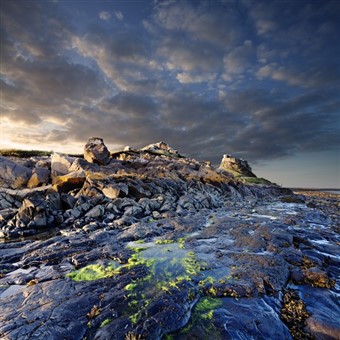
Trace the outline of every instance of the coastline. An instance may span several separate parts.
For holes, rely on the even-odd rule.
[[[310,189],[292,189],[294,193],[299,195],[303,195],[307,197],[312,197],[317,198],[315,197],[322,198],[327,198],[340,199],[340,192],[339,190],[339,194],[329,191],[329,192],[325,190],[326,191],[314,189],[308,190]]]
[[[295,192],[319,192],[335,194],[340,194],[340,189],[334,188],[307,188],[293,187],[289,187],[289,189]]]

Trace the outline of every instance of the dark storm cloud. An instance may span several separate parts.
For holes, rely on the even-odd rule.
[[[129,14],[119,9],[100,6],[94,2],[67,6],[65,2],[50,3],[44,2],[5,1],[1,13],[2,113],[12,124],[23,123],[27,129],[14,135],[11,140],[62,143],[83,142],[92,135],[101,135],[107,144],[141,146],[163,139],[184,154],[218,163],[224,153],[231,153],[253,161],[269,160],[310,150],[316,151],[336,148],[339,144],[339,81],[340,77],[338,37],[340,31],[338,19],[340,9],[337,1],[305,1],[295,2],[269,1],[166,1],[154,2],[150,12],[142,19],[129,21]],[[41,132],[45,123],[51,124],[42,137]]]
[[[42,60],[46,60],[55,56],[59,53],[61,46],[67,41],[67,34],[66,23],[63,17],[57,15],[54,4],[35,1],[34,2],[18,1],[3,1],[1,8],[1,27],[6,38],[4,46],[5,51],[2,57],[9,57],[14,58],[19,55],[25,55],[26,58],[34,58]],[[5,53],[9,46],[12,53]]]
[[[300,150],[312,150],[316,151],[321,150],[339,145],[340,139],[334,128],[334,124],[338,123],[338,118],[337,114],[340,108],[340,101],[336,98],[332,92],[328,93],[321,93],[317,92],[288,98],[282,94],[275,95],[263,92],[255,91],[247,91],[243,93],[238,93],[225,100],[232,112],[247,116],[243,121],[248,122],[244,127],[239,130],[233,141],[233,145],[240,154],[246,153],[249,159],[254,160],[275,158],[292,154]],[[251,107],[253,107],[253,114],[247,115]],[[329,114],[324,114],[325,110]],[[328,136],[330,140],[326,142]]]
[[[79,107],[83,102],[88,103],[92,99],[105,94],[104,82],[95,71],[83,65],[74,65],[62,59],[52,63],[42,62],[40,63],[27,61],[21,58],[17,58],[11,65],[12,71],[8,74],[15,79],[12,85],[8,85],[1,90],[8,106],[15,108],[15,110],[9,110],[3,109],[3,115],[14,121],[21,120],[27,122],[38,123],[42,119],[55,116],[62,118],[62,116],[73,113],[67,113],[67,111],[72,111]]]

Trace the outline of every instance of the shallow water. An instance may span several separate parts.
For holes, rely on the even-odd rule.
[[[167,286],[174,285],[182,280],[189,279],[197,274],[199,270],[199,266],[196,261],[195,254],[191,251],[184,249],[182,245],[178,243],[158,244],[154,242],[143,243],[129,242],[127,247],[136,250],[135,257],[136,263],[142,262],[149,268],[150,274],[148,277],[136,282],[132,290],[134,294],[142,293],[147,297],[151,297],[156,294],[161,290],[165,290]]]

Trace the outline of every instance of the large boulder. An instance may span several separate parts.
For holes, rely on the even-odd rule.
[[[5,157],[0,156],[0,186],[8,188],[16,189],[20,188],[25,187],[27,183],[31,176],[32,170],[29,168],[19,164]]]
[[[76,158],[57,153],[55,153],[51,155],[51,172],[52,178],[57,176],[64,175],[70,172],[70,168],[75,159]]]
[[[67,193],[72,190],[76,189],[80,189],[83,185],[86,179],[86,175],[84,171],[77,171],[69,173],[67,175],[59,176],[54,178],[52,184],[53,184],[53,188],[56,192],[61,193]]]
[[[49,183],[50,179],[50,172],[48,169],[44,168],[37,167],[33,169],[33,171],[32,175],[30,178],[27,185],[28,188],[32,188],[43,185],[47,185]]]
[[[84,159],[91,163],[95,163],[99,165],[106,165],[109,163],[110,159],[110,154],[102,138],[96,137],[91,137],[86,144],[84,148]]]

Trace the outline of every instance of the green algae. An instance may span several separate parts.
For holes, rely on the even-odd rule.
[[[99,328],[102,328],[109,324],[112,320],[108,318],[106,319],[100,324]]]
[[[221,300],[209,297],[204,297],[196,304],[194,312],[195,313],[199,314],[202,318],[207,319],[212,319],[213,313],[214,310],[218,308],[222,305],[222,301]]]
[[[209,284],[213,284],[215,283],[215,279],[211,276],[208,276],[206,277],[202,280],[199,281],[199,286],[201,287],[206,286],[204,285],[211,283]]]
[[[126,264],[118,266],[114,261],[107,266],[99,264],[92,264],[66,275],[74,281],[89,281],[108,278],[119,274],[124,268],[129,270],[141,265],[147,267],[147,274],[127,284],[124,289],[127,293],[127,299],[124,314],[129,317],[132,324],[137,324],[144,314],[147,307],[151,302],[156,300],[163,294],[171,294],[172,289],[180,289],[179,284],[184,281],[189,281],[199,275],[201,269],[194,252],[182,248],[180,244],[171,240],[160,240],[157,242],[151,242],[147,243],[139,242],[132,242],[127,246],[133,252]]]
[[[171,240],[164,239],[166,240],[159,239],[161,240],[157,240],[156,239],[155,244],[163,245],[161,244],[170,244],[174,243],[174,240],[169,239]]]
[[[185,243],[186,237],[181,237],[183,238],[179,238],[178,241],[179,247],[180,249],[184,249],[185,247]]]
[[[141,264],[146,266],[148,270],[148,275],[138,279],[124,287],[129,292],[128,297],[130,300],[128,313],[130,321],[136,325],[142,317],[145,310],[151,301],[153,301],[163,294],[171,294],[171,290],[175,288],[178,289],[180,283],[186,280],[189,281],[200,272],[200,266],[194,253],[179,247],[179,244],[171,240],[160,240],[157,242],[151,242],[139,246],[133,242],[128,245],[129,249],[139,249],[133,253],[126,266],[130,268]],[[144,248],[141,250],[138,248],[142,247]]]
[[[145,242],[145,240],[141,239],[140,239],[136,241],[133,241],[138,244],[144,244]]]
[[[135,283],[131,283],[127,285],[126,285],[124,289],[128,291],[133,291],[137,286],[137,284]]]
[[[197,303],[194,308],[190,319],[187,325],[176,332],[167,335],[168,339],[173,339],[186,337],[188,335],[193,338],[216,339],[220,339],[220,334],[214,325],[213,320],[214,311],[220,307],[221,307],[223,303],[221,299],[214,298],[210,297],[202,297]]]
[[[75,271],[66,274],[66,276],[73,280],[78,282],[81,281],[92,281],[105,278],[112,277],[115,273],[116,269],[118,269],[118,264],[114,263],[116,262],[111,262],[108,266],[104,266],[100,264],[92,264]]]

